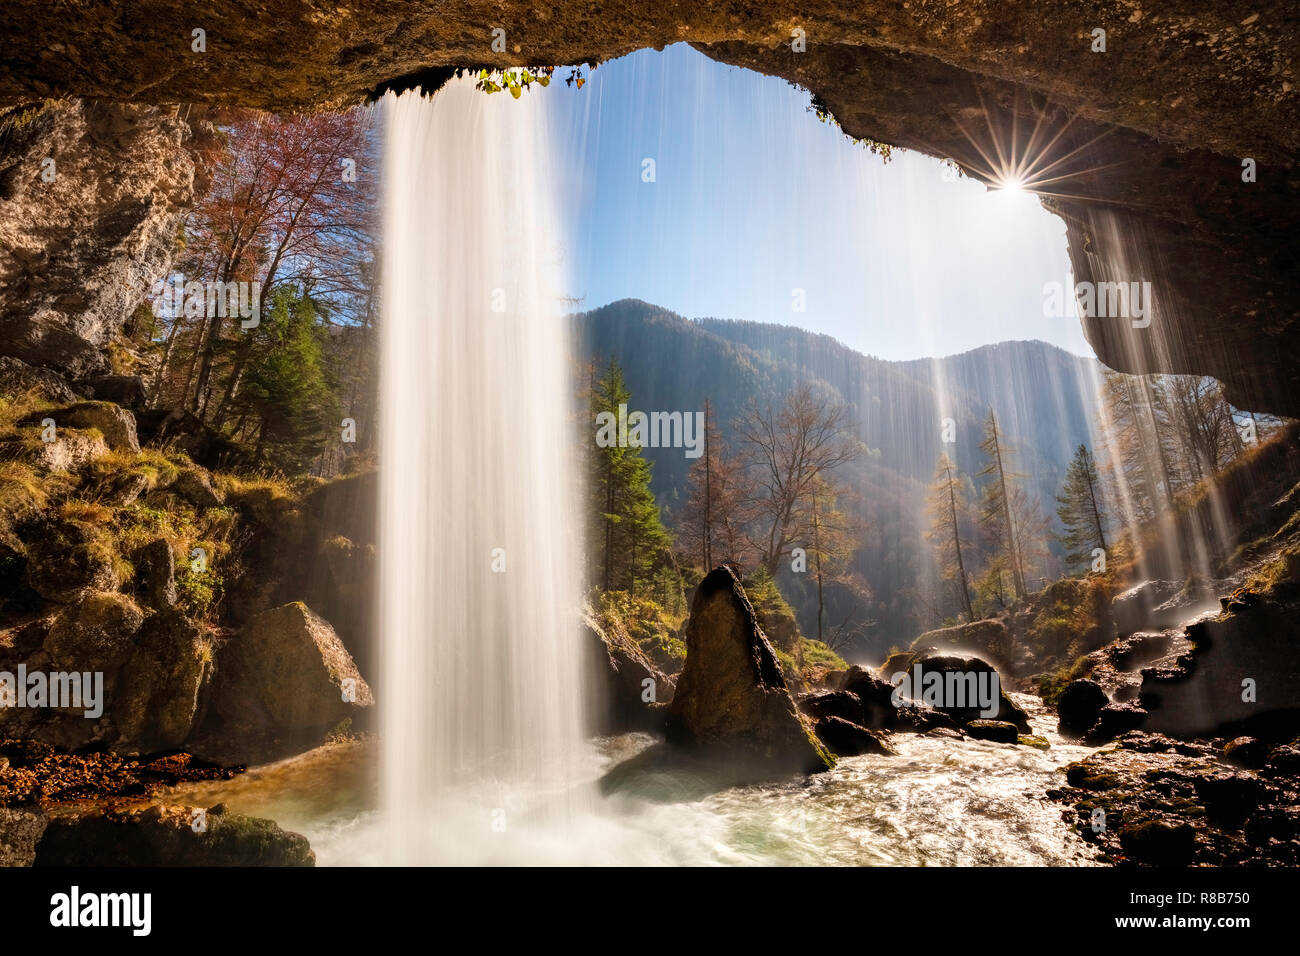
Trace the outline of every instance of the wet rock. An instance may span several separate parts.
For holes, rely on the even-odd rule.
[[[1267,767],[1270,771],[1281,774],[1289,774],[1300,775],[1300,747],[1293,743],[1275,748],[1270,752],[1267,762]]]
[[[1061,694],[1057,701],[1058,719],[1058,731],[1064,736],[1081,737],[1096,723],[1101,709],[1109,703],[1108,695],[1097,682],[1085,679],[1072,681]]]
[[[141,811],[115,812],[50,823],[36,849],[34,866],[313,866],[316,858],[304,836],[284,830],[271,820],[223,812],[208,811],[197,817],[194,808],[157,806]]]
[[[861,667],[855,665],[848,670],[843,683],[843,691],[857,697],[860,702],[862,710],[861,719],[856,721],[871,729],[892,729],[900,723],[899,707],[893,703],[894,686]]]
[[[977,719],[1011,722],[1022,732],[1029,732],[1030,726],[1027,714],[1006,695],[997,671],[988,662],[976,657],[961,657],[942,655],[925,655],[914,661],[908,675],[911,682],[910,697],[925,702],[962,725]],[[996,713],[990,716],[976,698],[981,688],[990,689],[995,685],[999,689]],[[944,689],[937,704],[925,697],[929,673],[942,675]],[[917,668],[921,671],[921,687],[915,687]]]
[[[140,631],[130,658],[121,672],[114,696],[112,716],[119,737],[113,748],[121,754],[146,754],[179,748],[189,736],[195,725],[203,693],[213,673],[213,644],[211,636],[206,630],[175,611],[164,611],[150,617]]]
[[[675,693],[675,682],[652,663],[626,632],[617,627],[603,627],[589,607],[584,609],[584,629],[587,636],[587,646],[601,679],[592,706],[591,722],[596,733],[609,734],[633,731],[662,731],[666,718],[665,706]]]
[[[60,603],[69,603],[86,590],[111,591],[118,587],[119,579],[111,543],[101,529],[87,523],[72,521],[48,522],[28,548],[26,575],[29,586],[43,598]]]
[[[961,741],[967,736],[960,730],[948,727],[935,727],[935,728],[925,731],[923,736],[956,740]]]
[[[779,663],[760,626],[738,578],[730,568],[720,567],[709,573],[696,589],[686,630],[687,656],[669,711],[669,739],[680,745],[724,751],[775,774],[828,769],[834,760],[818,742],[795,708]]]
[[[1155,866],[1186,866],[1194,860],[1196,848],[1196,834],[1192,824],[1185,822],[1177,823],[1160,819],[1141,822],[1123,828],[1119,835],[1120,844],[1126,856],[1139,863]]]
[[[143,612],[130,598],[116,592],[88,592],[69,604],[55,619],[44,642],[44,647],[55,670],[115,673],[131,656],[135,636],[143,621]]]
[[[933,648],[945,653],[959,652],[976,655],[1000,668],[1007,668],[1011,666],[1015,657],[1011,632],[1002,621],[995,619],[985,619],[923,633],[912,643],[913,650]]]
[[[182,470],[168,487],[173,492],[199,509],[213,508],[224,504],[224,496],[214,488],[207,474],[195,468],[187,468]]]
[[[1019,745],[1041,750],[1047,750],[1051,747],[1050,742],[1046,737],[1039,735],[1019,735],[1017,742]]]
[[[1237,766],[1255,769],[1262,767],[1268,762],[1270,748],[1267,742],[1248,736],[1233,738],[1224,745],[1224,756],[1225,760]]]
[[[1112,615],[1119,635],[1124,636],[1141,630],[1156,630],[1181,623],[1175,619],[1158,619],[1155,610],[1177,596],[1182,589],[1181,583],[1161,580],[1148,580],[1116,596],[1112,603]],[[1164,618],[1170,617],[1167,611]]]
[[[1157,632],[1139,632],[1118,639],[1107,648],[1106,655],[1109,662],[1118,670],[1131,671],[1158,659],[1168,653],[1175,643],[1175,631],[1159,631]]]
[[[20,867],[31,866],[35,859],[37,845],[46,829],[47,821],[44,814],[33,809],[7,808],[0,806],[0,867]]]
[[[1084,742],[1095,745],[1109,741],[1121,735],[1142,727],[1148,719],[1148,712],[1132,701],[1108,704],[1099,711],[1097,721],[1084,736]]]
[[[862,701],[856,694],[849,691],[837,691],[804,696],[798,703],[799,711],[815,720],[825,717],[835,717],[856,724],[866,726]]]
[[[835,754],[842,757],[854,756],[868,753],[881,754],[894,754],[893,749],[889,748],[879,733],[868,730],[854,723],[836,716],[822,716],[815,721],[814,730],[819,739]]]
[[[1251,843],[1259,845],[1274,841],[1285,843],[1296,841],[1300,836],[1300,806],[1285,806],[1283,807],[1269,807],[1254,811],[1247,820],[1244,829],[1247,838]]]
[[[969,737],[997,742],[1016,744],[1019,739],[1019,730],[1015,724],[1003,721],[984,719],[976,719],[964,723],[964,729]]]
[[[263,762],[296,753],[320,744],[332,730],[355,719],[364,718],[374,700],[370,689],[330,625],[298,601],[259,614],[217,651],[217,667],[209,712],[197,737],[187,742],[187,749],[199,756],[224,764]]]
[[[1219,773],[1200,777],[1194,781],[1195,789],[1212,822],[1219,826],[1236,827],[1241,825],[1249,814],[1263,802],[1267,791],[1263,782],[1253,774],[1243,773]]]
[[[1289,633],[1294,626],[1295,610],[1287,603],[1262,599],[1250,607],[1194,623],[1185,630],[1194,650],[1178,659],[1174,666],[1143,669],[1139,702],[1151,713],[1146,727],[1175,736],[1282,736],[1300,725],[1300,659],[1287,641],[1279,641],[1276,635]]]

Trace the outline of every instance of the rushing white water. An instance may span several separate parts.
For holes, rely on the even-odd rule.
[[[382,710],[381,792],[387,862],[409,864],[472,861],[497,853],[530,826],[561,827],[582,735],[582,673],[576,610],[581,591],[578,479],[572,453],[572,366],[559,295],[563,282],[553,250],[562,232],[552,207],[545,113],[536,99],[483,95],[467,80],[454,80],[431,100],[412,93],[385,98],[381,390],[380,621],[383,661],[377,694]]]
[[[662,774],[604,798],[592,811],[576,811],[570,827],[532,827],[494,840],[463,841],[442,858],[474,864],[650,865],[1090,865],[1096,853],[1061,819],[1064,805],[1045,798],[1046,790],[1064,785],[1063,766],[1089,754],[1091,749],[1058,737],[1055,716],[1031,696],[1014,695],[1029,714],[1035,732],[1051,740],[1050,750],[980,741],[898,734],[891,739],[898,755],[847,757],[831,772],[752,786],[710,788],[688,774]],[[371,809],[369,744],[325,748],[224,781],[185,785],[171,792],[169,801],[202,806],[222,803],[239,812],[265,816],[308,837],[321,865],[363,865],[386,862],[374,839],[382,814]],[[584,773],[591,779],[650,744],[652,737],[638,734],[596,740],[589,748]]]

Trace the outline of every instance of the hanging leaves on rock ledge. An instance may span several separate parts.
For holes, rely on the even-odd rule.
[[[513,98],[519,99],[523,91],[530,88],[534,84],[544,87],[548,87],[557,67],[551,66],[501,70],[480,69],[475,88],[489,94],[508,90]],[[569,68],[569,74],[565,79],[565,84],[580,89],[588,82],[583,70],[596,68],[596,64],[584,65]]]

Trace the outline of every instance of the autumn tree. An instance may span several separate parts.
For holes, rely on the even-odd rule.
[[[750,482],[743,461],[729,450],[721,435],[721,431],[710,402],[706,399],[703,412],[705,425],[703,453],[692,466],[688,478],[688,496],[678,520],[678,540],[686,553],[698,558],[705,572],[728,561],[744,566],[750,551],[745,529],[749,519]]]
[[[280,117],[248,111],[234,114],[222,126],[226,147],[210,171],[210,186],[188,214],[177,268],[190,282],[259,283],[261,303],[268,308],[279,287],[289,287],[319,304],[317,315],[349,325],[368,324],[373,313],[375,174],[365,160],[371,153],[365,112],[356,110]],[[178,309],[168,317],[153,401],[154,406],[183,406],[219,428],[228,423],[251,363],[263,359],[255,353],[264,338],[249,333],[258,327],[241,316],[215,314],[209,309]]]
[[[849,635],[857,633],[850,627],[871,596],[861,576],[852,571],[853,558],[865,533],[863,521],[853,516],[861,512],[844,507],[840,499],[847,493],[823,474],[812,481],[806,501],[807,512],[802,521],[810,530],[809,546],[805,550],[805,559],[810,562],[815,583],[817,614],[817,639],[834,648],[847,645]],[[840,605],[849,604],[845,619],[832,629],[827,627],[827,589],[833,587],[841,594]]]

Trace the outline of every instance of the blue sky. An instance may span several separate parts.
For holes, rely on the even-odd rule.
[[[808,111],[809,95],[783,81],[714,62],[682,44],[658,53],[646,50],[600,66],[581,91],[557,83],[540,95],[547,96],[565,206],[577,235],[567,266],[581,308],[594,308],[620,298],[637,297],[692,317],[711,316],[790,324],[829,334],[860,351],[892,360],[950,354],[1007,339],[1044,339],[1078,354],[1092,355],[1075,317],[1043,317],[1043,283],[1068,281],[1065,226],[1025,193],[990,191],[970,180],[946,181],[938,160],[897,150],[888,164]],[[655,161],[655,182],[643,182],[643,160]],[[806,311],[795,311],[796,288],[804,291]]]

